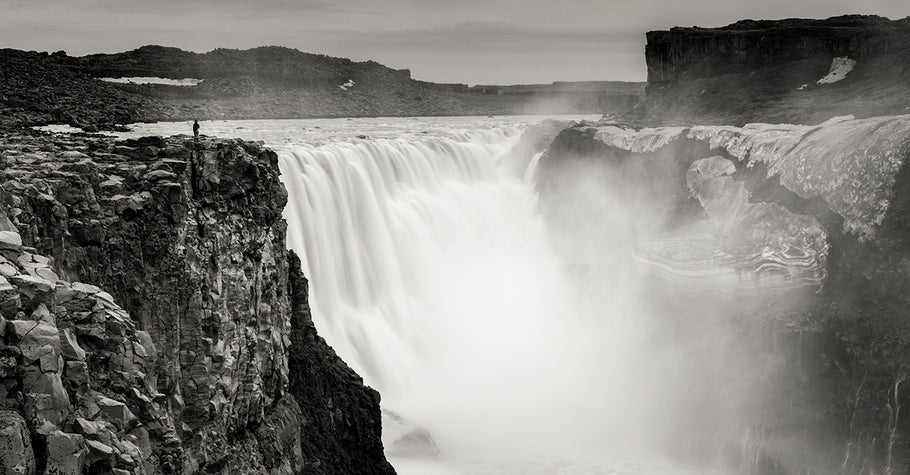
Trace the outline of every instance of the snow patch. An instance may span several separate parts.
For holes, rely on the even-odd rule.
[[[338,86],[341,90],[345,91],[354,86],[355,82],[351,79],[350,79],[345,83],[343,84]]]
[[[124,84],[156,84],[176,86],[187,87],[195,86],[203,82],[203,79],[186,78],[180,79],[174,79],[155,77],[122,77],[118,78],[100,78],[101,81]]]
[[[818,84],[831,84],[843,80],[849,72],[853,70],[856,64],[856,61],[847,57],[834,57],[828,74],[817,81]]]
[[[32,129],[56,134],[73,133],[81,133],[85,131],[80,128],[71,126],[67,124],[49,124],[51,125],[37,126],[32,127]]]

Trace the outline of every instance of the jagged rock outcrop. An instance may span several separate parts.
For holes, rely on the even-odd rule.
[[[49,258],[7,259],[22,268],[9,281],[26,313],[22,316],[0,304],[15,343],[48,350],[24,350],[20,366],[40,368],[33,383],[48,395],[31,402],[24,387],[21,415],[48,420],[46,445],[56,447],[62,465],[105,463],[143,473],[394,473],[381,452],[378,394],[366,387],[315,333],[300,302],[301,277],[285,247],[285,223],[280,215],[288,196],[278,178],[277,156],[257,143],[153,137],[133,140],[46,137],[20,132],[3,138],[0,202],[25,244]],[[56,276],[75,283],[63,296],[51,283]],[[52,462],[43,448],[33,451],[38,468]],[[136,427],[145,427],[147,435],[129,440]],[[70,433],[84,436],[84,453],[73,448],[82,446]],[[122,461],[123,453],[132,456],[135,466]],[[137,456],[127,442],[144,449]],[[70,431],[66,417],[78,418]],[[29,425],[33,437],[42,426]]]
[[[53,269],[53,260],[22,244],[21,237],[4,212],[0,216],[0,224],[4,229],[0,238],[0,286],[3,302],[0,308],[0,437],[0,467],[5,474],[151,473],[179,465],[183,455],[164,394],[159,392],[154,374],[157,350],[148,333],[139,329],[131,316],[117,305],[111,295],[92,285],[60,279]]]
[[[910,69],[907,53],[910,49],[910,19],[892,21],[878,16],[847,15],[824,20],[802,19],[742,21],[720,28],[675,28],[647,33],[646,60],[648,68],[647,99],[633,115],[634,119],[655,123],[742,125],[751,122],[819,123],[838,115],[854,114],[859,117],[907,113],[909,105],[907,79]],[[834,82],[820,81],[834,66],[845,62],[851,63],[842,80]]]
[[[728,469],[787,474],[811,468],[822,473],[847,473],[862,469],[901,473],[910,472],[910,446],[906,441],[910,421],[900,413],[910,401],[904,387],[910,360],[910,330],[907,321],[910,252],[905,220],[910,206],[910,115],[864,119],[840,118],[818,126],[752,124],[746,127],[708,126],[625,129],[612,124],[584,124],[562,130],[540,161],[538,181],[543,212],[569,257],[581,249],[610,245],[631,246],[642,270],[648,274],[649,298],[669,316],[664,323],[674,335],[686,334],[691,346],[711,348],[730,359],[715,370],[719,376],[698,383],[717,393],[741,423],[734,428],[708,427],[716,436],[731,430],[730,440],[713,439],[693,458],[701,462],[715,455],[729,461]],[[729,325],[739,337],[723,342],[709,329]],[[737,355],[748,355],[748,364],[737,370]],[[710,451],[727,446],[722,457]],[[758,387],[749,375],[761,374]],[[699,420],[712,420],[707,410]]]

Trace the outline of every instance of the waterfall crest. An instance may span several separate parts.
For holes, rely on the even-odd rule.
[[[629,356],[641,363],[653,356],[628,353],[642,335],[642,322],[633,325],[625,318],[593,319],[594,312],[633,316],[637,310],[621,307],[637,299],[620,294],[634,291],[630,280],[594,301],[580,294],[567,267],[551,246],[531,181],[538,157],[514,157],[509,154],[519,139],[519,129],[492,129],[458,136],[362,141],[298,147],[280,153],[280,162],[291,198],[286,210],[289,245],[300,253],[311,284],[311,303],[318,330],[345,360],[382,394],[384,406],[429,429],[444,452],[478,454],[486,450],[521,452],[524,456],[540,450],[600,453],[606,440],[618,446],[644,438],[640,421],[658,395],[636,380],[648,374],[623,368]],[[630,458],[634,443],[614,451]],[[615,384],[611,403],[603,405],[602,398]],[[516,174],[513,160],[525,166]],[[588,417],[592,424],[576,423]],[[606,310],[602,301],[613,302]]]

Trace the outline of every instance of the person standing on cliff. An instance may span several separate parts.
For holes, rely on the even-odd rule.
[[[199,130],[200,126],[197,119],[196,121],[194,118],[193,129],[194,137],[194,141],[198,143]]]

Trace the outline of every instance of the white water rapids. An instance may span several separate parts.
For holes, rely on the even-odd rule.
[[[649,340],[653,326],[642,285],[623,240],[622,223],[616,223],[616,240],[591,259],[612,263],[612,273],[594,284],[580,281],[553,246],[550,233],[539,213],[531,169],[515,173],[515,163],[536,164],[531,158],[510,155],[525,123],[537,118],[380,119],[292,121],[223,121],[202,123],[203,134],[258,139],[279,150],[281,169],[290,196],[285,215],[289,223],[288,245],[300,254],[311,286],[311,306],[318,331],[359,374],[382,394],[383,407],[431,434],[440,451],[439,461],[396,454],[391,460],[402,474],[463,473],[542,473],[553,474],[612,473],[706,473],[668,467],[659,447],[675,432],[667,428],[676,410],[673,393],[681,379],[672,350],[657,351]],[[187,124],[140,124],[131,135],[187,133]],[[603,197],[606,206],[623,207],[616,197]],[[385,439],[387,452],[394,449],[394,440]]]

